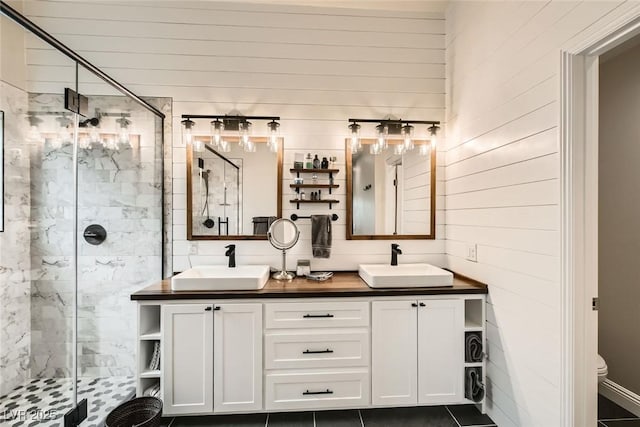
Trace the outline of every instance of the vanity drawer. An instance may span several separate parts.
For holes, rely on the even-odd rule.
[[[335,302],[293,303],[273,303],[265,304],[265,325],[266,329],[285,328],[308,328],[355,327],[369,326],[369,302],[347,302],[337,301]]]
[[[369,365],[369,334],[367,329],[345,329],[323,330],[312,329],[285,333],[274,332],[265,334],[265,369],[272,369],[341,367],[364,366]]]
[[[370,400],[369,370],[365,369],[355,369],[351,370],[330,371],[311,373],[274,373],[266,375],[266,388],[265,405],[267,410],[282,409],[312,409],[369,406]]]

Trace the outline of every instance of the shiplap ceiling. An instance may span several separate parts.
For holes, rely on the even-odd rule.
[[[326,7],[333,7],[355,9],[402,11],[408,11],[438,13],[444,13],[448,1],[424,0],[403,0],[389,1],[367,0],[231,0],[231,2],[248,3],[273,4],[299,6]]]

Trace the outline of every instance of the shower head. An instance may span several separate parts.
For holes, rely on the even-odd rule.
[[[81,127],[86,127],[90,125],[91,126],[95,127],[99,125],[100,121],[101,120],[97,117],[93,117],[80,122],[79,125]]]

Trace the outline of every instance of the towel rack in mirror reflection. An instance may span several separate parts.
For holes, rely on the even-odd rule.
[[[312,217],[310,216],[301,216],[294,214],[293,213],[290,217],[291,220],[296,221],[299,219],[309,219]],[[339,218],[337,214],[332,214],[331,217],[332,221],[335,221]]]

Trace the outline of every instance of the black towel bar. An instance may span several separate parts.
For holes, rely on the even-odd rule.
[[[312,217],[310,216],[299,216],[295,214],[293,214],[290,216],[291,220],[295,221],[299,219],[309,219]],[[332,214],[331,217],[332,221],[334,221],[338,220],[338,215],[336,214]]]

